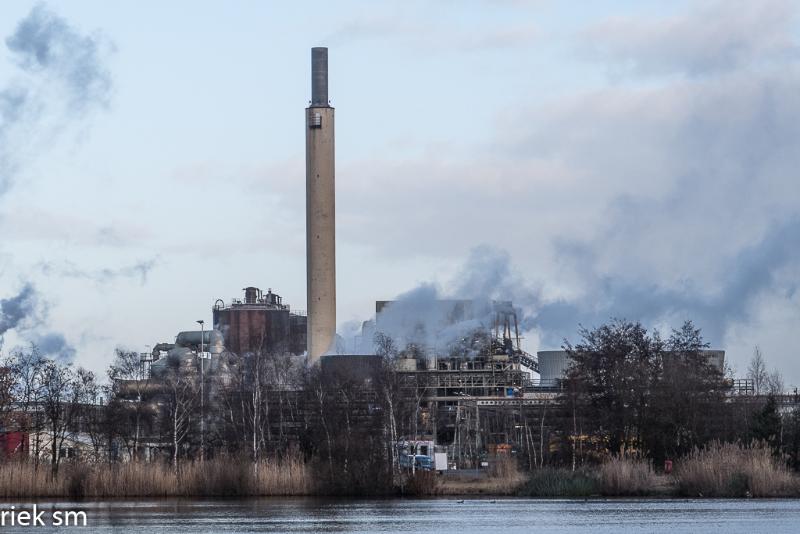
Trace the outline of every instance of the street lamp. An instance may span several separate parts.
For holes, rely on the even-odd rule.
[[[204,462],[204,438],[205,428],[204,405],[204,331],[204,320],[198,320],[196,321],[201,327],[200,353],[201,375],[201,442],[200,461]]]

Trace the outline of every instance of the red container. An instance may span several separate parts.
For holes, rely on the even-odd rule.
[[[15,431],[0,434],[0,456],[9,457],[13,455],[25,455],[28,451],[28,443],[29,439],[27,433]]]
[[[673,464],[672,460],[665,460],[664,465],[664,473],[667,474],[671,474],[673,466]]]

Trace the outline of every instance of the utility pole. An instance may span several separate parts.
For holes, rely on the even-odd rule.
[[[204,438],[205,430],[204,396],[204,359],[205,361],[204,352],[204,320],[198,320],[197,322],[201,327],[200,354],[201,374],[201,440],[200,461],[204,463],[205,449],[205,442]]]

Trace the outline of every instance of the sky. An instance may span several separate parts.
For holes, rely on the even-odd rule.
[[[800,362],[793,333],[800,322],[800,99],[800,6],[792,0],[558,2],[545,0],[348,2],[111,2],[76,0],[69,2],[2,2],[0,9],[0,352],[34,341],[47,353],[103,373],[118,346],[141,351],[210,320],[213,301],[241,296],[243,286],[271,287],[296,309],[305,309],[304,110],[310,96],[310,47],[329,46],[330,98],[336,110],[337,282],[339,329],[345,333],[374,314],[374,302],[433,288],[438,296],[511,298],[522,311],[527,351],[558,348],[565,338],[575,342],[579,325],[594,327],[614,317],[636,320],[665,332],[691,318],[714,347],[725,349],[735,375],[743,376],[755,346],[760,346],[769,367],[780,369],[789,388],[800,384]]]

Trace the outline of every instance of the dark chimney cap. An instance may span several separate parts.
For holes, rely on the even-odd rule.
[[[328,49],[325,47],[315,47],[311,49],[312,55],[312,90],[311,107],[329,107],[328,94]]]

